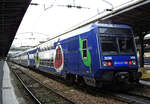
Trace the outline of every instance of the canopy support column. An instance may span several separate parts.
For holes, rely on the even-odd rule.
[[[144,67],[144,36],[142,32],[139,32],[140,45],[140,67]]]

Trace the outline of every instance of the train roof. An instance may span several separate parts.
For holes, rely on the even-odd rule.
[[[117,24],[106,24],[100,23],[96,23],[91,26],[105,27],[120,28],[125,28],[130,29],[133,28],[127,25]]]
[[[109,24],[99,23],[95,22],[97,23],[92,23],[88,25],[81,27],[77,29],[71,29],[64,32],[56,35],[48,40],[44,43],[38,45],[37,47],[42,45],[47,44],[47,42],[51,40],[64,35],[64,36],[68,34],[72,34],[76,33],[80,34],[88,31],[94,28],[99,27],[108,27],[121,28],[126,28],[130,29],[133,28],[127,25],[117,24]]]
[[[94,28],[101,27],[106,27],[121,28],[127,28],[131,29],[131,27],[127,25],[117,24],[111,24],[97,23],[94,23],[90,24],[86,26],[81,27],[81,28],[69,30],[61,34],[55,35],[55,37],[53,37],[48,40],[44,43],[38,45],[33,48],[31,48],[23,52],[23,53],[26,52],[32,53],[34,51],[39,47],[41,46],[45,46],[46,45],[50,43],[47,43],[51,40],[64,35],[64,36],[68,34],[77,33],[78,31],[78,34],[89,31],[90,30]]]
[[[64,35],[69,34],[75,32],[80,32],[78,34],[89,31],[90,30],[97,27],[108,27],[121,28],[127,28],[129,29],[133,28],[127,25],[117,24],[109,24],[99,23],[95,22],[97,23],[92,23],[88,25],[75,29],[71,29],[64,32],[56,35],[48,40],[48,41],[61,36]]]

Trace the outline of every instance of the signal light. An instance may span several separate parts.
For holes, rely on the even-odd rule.
[[[129,61],[129,65],[132,65],[132,61]]]
[[[124,64],[128,64],[128,61],[125,61]]]
[[[132,64],[135,65],[136,65],[136,60],[132,60]]]
[[[107,66],[112,66],[112,64],[109,60],[107,63]]]
[[[103,66],[106,67],[107,65],[107,61],[103,61]]]
[[[103,65],[104,67],[108,67],[112,66],[112,62],[110,61],[103,61]]]
[[[129,63],[129,65],[136,65],[136,60],[130,60]]]

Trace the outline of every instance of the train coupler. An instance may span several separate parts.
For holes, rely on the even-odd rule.
[[[129,73],[127,72],[116,72],[118,73],[114,73],[116,74],[114,75],[117,82],[128,82],[129,78]]]

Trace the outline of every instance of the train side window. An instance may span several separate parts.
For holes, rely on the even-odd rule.
[[[83,54],[83,58],[87,58],[87,39],[83,39],[82,43],[83,47],[82,45],[83,49],[82,47]]]
[[[52,48],[48,47],[48,51],[49,50]]]

